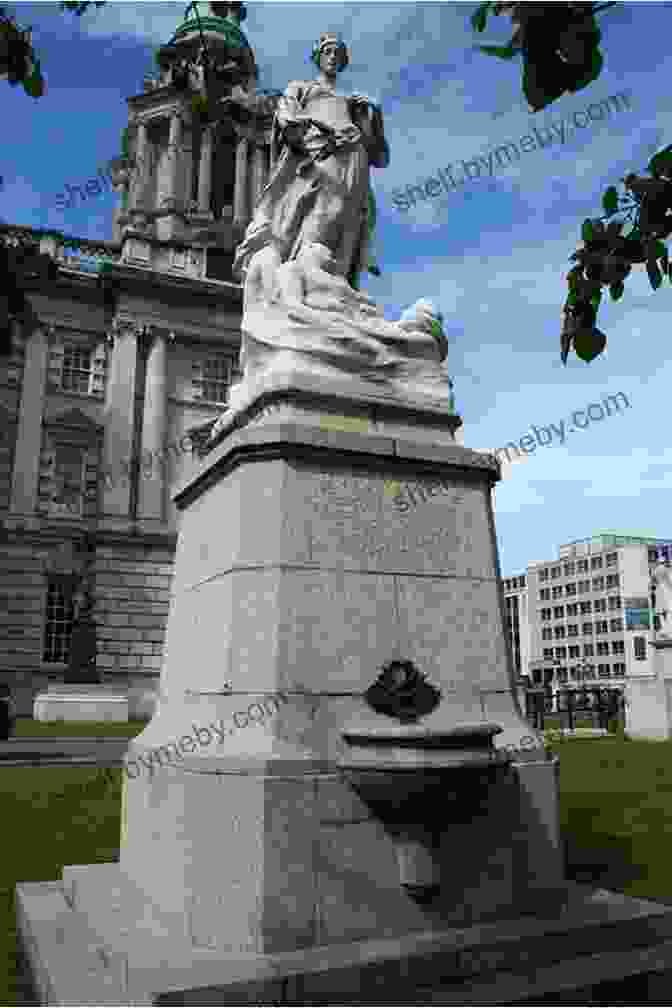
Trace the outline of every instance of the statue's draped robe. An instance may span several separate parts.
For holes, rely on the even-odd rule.
[[[279,247],[283,261],[294,260],[303,247],[316,242],[326,245],[332,252],[341,273],[356,287],[359,274],[369,267],[369,165],[384,167],[390,159],[384,137],[381,111],[373,104],[353,106],[333,88],[318,81],[296,81],[290,83],[279,102],[273,125],[271,141],[271,176],[263,191],[244,240],[237,249],[235,269],[244,269],[253,254],[273,240]],[[330,136],[312,124],[306,131],[300,149],[290,146],[285,130],[297,122],[297,116],[308,116],[336,130],[335,148],[330,148]]]

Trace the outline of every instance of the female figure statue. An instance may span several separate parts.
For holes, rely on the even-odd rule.
[[[336,76],[348,63],[347,47],[334,33],[322,34],[313,52],[313,59],[320,69],[318,80],[290,82],[278,105],[271,136],[271,174],[242,243],[237,247],[234,272],[244,273],[252,256],[269,245],[276,247],[282,262],[294,260],[306,246],[316,244],[326,246],[332,254],[335,270],[357,290],[359,273],[365,270],[378,271],[369,261],[369,241],[373,210],[369,176],[370,165],[385,167],[389,162],[389,151],[384,138],[382,111],[365,97],[357,94],[347,97],[336,91]]]

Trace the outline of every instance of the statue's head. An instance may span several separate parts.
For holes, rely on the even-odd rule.
[[[329,70],[331,64],[335,63],[335,72],[340,72],[347,67],[349,60],[348,50],[345,44],[335,32],[322,33],[312,52],[312,60],[320,70]]]

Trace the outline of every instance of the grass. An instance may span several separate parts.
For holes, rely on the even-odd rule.
[[[672,863],[669,857],[670,836],[672,832],[672,742],[629,741],[622,736],[608,736],[598,739],[568,739],[555,741],[551,747],[560,757],[561,826],[565,840],[568,874],[578,881],[594,882],[598,886],[619,891],[632,896],[672,902]]]
[[[119,857],[121,794],[121,768],[59,767],[55,768],[9,767],[0,771],[0,806],[5,827],[3,838],[3,857],[0,861],[0,1005],[16,1005],[15,987],[16,973],[16,945],[14,888],[17,882],[60,880],[64,865],[115,862]]]
[[[12,738],[32,738],[55,737],[65,738],[82,737],[119,737],[130,738],[134,737],[144,730],[148,721],[111,722],[62,721],[48,722],[37,721],[30,718],[17,718],[14,724]]]
[[[672,742],[627,741],[622,735],[593,739],[574,738],[555,741],[551,748],[560,755],[561,822],[566,848],[568,877],[633,896],[672,902],[672,863],[669,857],[669,839],[672,828]],[[0,775],[0,810],[6,826],[4,845],[5,856],[0,862],[0,913],[5,914],[5,923],[0,919],[0,967],[0,1005],[14,1005],[15,917],[13,890],[17,881],[60,880],[64,864],[87,864],[117,861],[119,854],[121,771],[81,767],[41,768],[6,768]],[[647,1002],[638,992],[629,1002],[607,999],[608,1004]]]

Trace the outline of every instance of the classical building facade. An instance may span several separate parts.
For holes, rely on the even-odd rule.
[[[672,561],[672,542],[648,537],[605,533],[560,546],[557,559],[529,564],[525,575],[504,579],[504,591],[514,658],[518,654],[519,674],[529,677],[531,685],[548,685],[554,692],[563,686],[576,686],[583,683],[624,688],[627,679],[654,677],[653,653],[650,643],[652,632],[651,564]]]
[[[238,369],[242,290],[231,274],[233,255],[269,171],[269,144],[275,96],[257,94],[254,55],[240,26],[245,6],[239,3],[200,4],[200,25],[192,13],[158,54],[159,74],[145,80],[143,93],[127,98],[129,114],[123,154],[112,176],[122,202],[113,215],[112,241],[90,241],[11,225],[0,230],[0,240],[30,252],[48,253],[58,269],[48,284],[36,278],[28,293],[38,322],[32,329],[14,321],[14,356],[0,363],[0,524],[0,678],[10,685],[20,714],[30,715],[34,694],[64,674],[68,658],[73,592],[84,581],[92,593],[97,629],[97,667],[103,681],[129,684],[132,716],[143,713],[147,690],[159,676],[178,520],[171,493],[198,465],[194,447],[226,405],[228,388]],[[215,70],[214,99],[234,97],[223,120],[208,125],[199,114],[199,57],[204,39]]]

